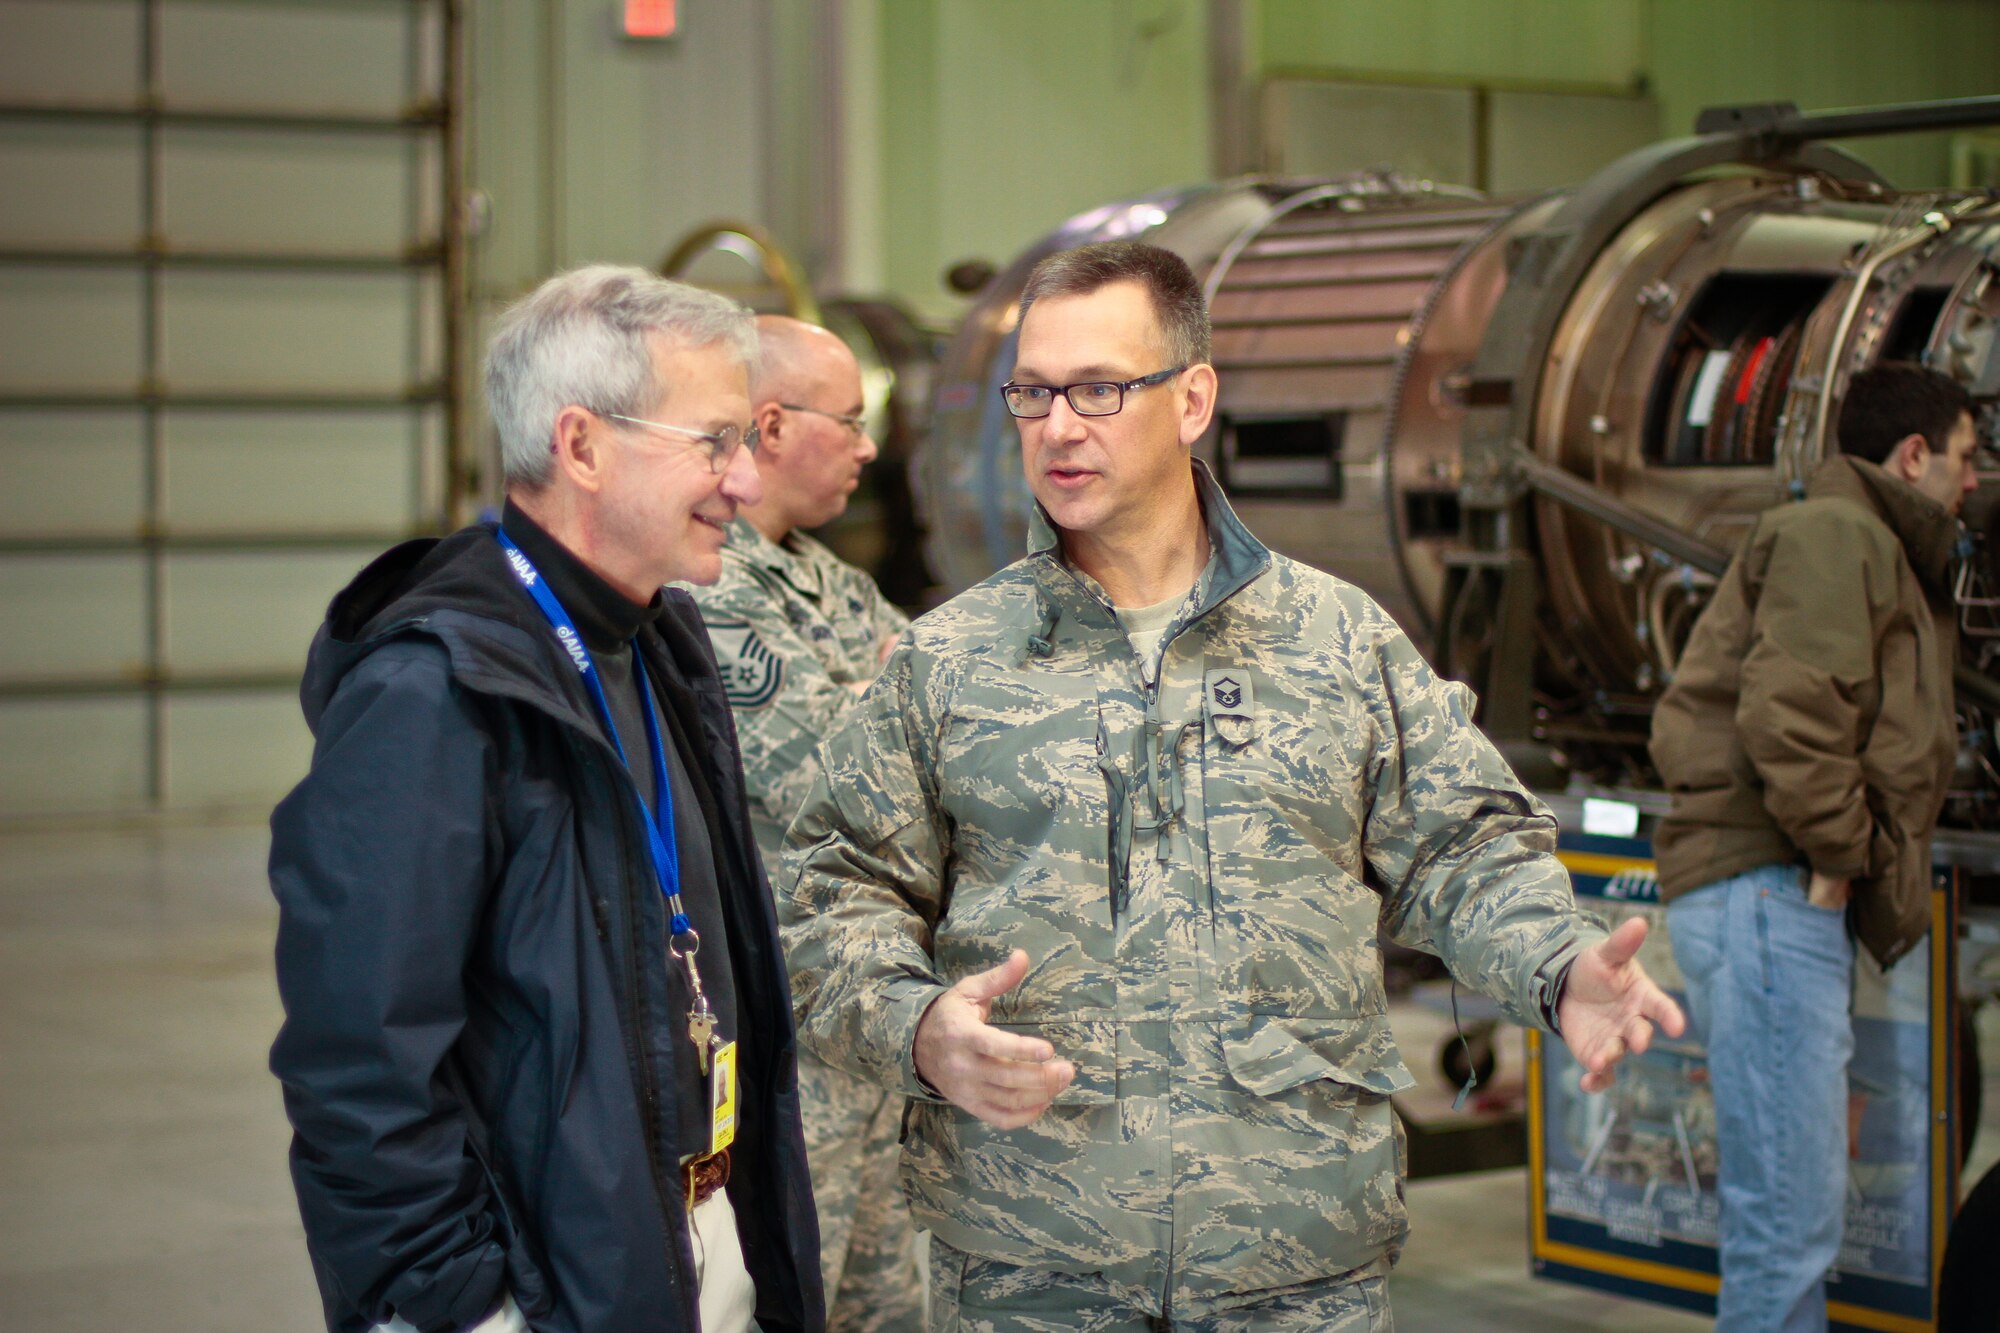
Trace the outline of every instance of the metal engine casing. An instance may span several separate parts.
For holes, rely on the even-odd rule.
[[[915,467],[935,571],[956,592],[1021,554],[1028,506],[1015,431],[996,393],[1012,368],[1020,291],[1034,262],[1056,250],[1103,239],[1140,238],[1183,254],[1208,287],[1220,384],[1216,422],[1198,445],[1252,531],[1274,548],[1353,582],[1375,596],[1450,672],[1478,683],[1492,713],[1496,695],[1514,694],[1515,731],[1612,780],[1643,780],[1645,721],[1714,575],[1524,481],[1512,447],[1587,483],[1591,492],[1727,553],[1761,512],[1795,494],[1826,452],[1846,377],[1883,358],[1922,359],[1991,399],[2000,389],[1994,337],[2000,205],[1981,191],[1894,192],[1852,157],[1810,143],[1776,155],[1729,151],[1748,142],[1707,135],[1636,153],[1573,189],[1517,200],[1379,174],[1313,181],[1245,180],[1153,196],[1085,213],[1027,250],[983,290],[938,368],[931,435]],[[1533,584],[1531,617],[1511,619],[1482,579],[1511,560]]]

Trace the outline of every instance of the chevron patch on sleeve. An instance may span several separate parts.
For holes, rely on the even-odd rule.
[[[707,626],[714,646],[726,698],[734,709],[749,710],[768,706],[777,695],[783,683],[784,661],[757,633],[750,624],[740,621],[710,621]]]

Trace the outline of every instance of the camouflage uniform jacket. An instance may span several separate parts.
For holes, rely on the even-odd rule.
[[[1402,1143],[1386,1096],[1411,1085],[1387,1023],[1377,933],[1441,954],[1462,981],[1497,998],[1515,1020],[1539,1025],[1553,980],[1589,939],[1554,851],[1556,823],[1470,721],[1470,691],[1436,677],[1395,623],[1359,589],[1268,551],[1238,522],[1204,467],[1196,467],[1213,555],[1163,639],[1163,664],[1192,655],[1203,695],[1161,708],[1101,587],[1060,561],[1054,530],[1038,511],[1028,556],[914,623],[861,705],[828,740],[775,885],[801,1040],[819,1055],[917,1098],[907,1129],[902,1178],[917,1222],[958,1250],[1023,1266],[1092,1273],[1155,1292],[1189,1316],[1228,1294],[1309,1282],[1392,1260],[1406,1231],[1401,1195]],[[938,1099],[915,1074],[911,1044],[921,1015],[948,982],[999,963],[1017,945],[1031,956],[1028,978],[992,1006],[994,1024],[1045,1037],[1077,1070],[1054,1106],[1025,1130],[997,1131]]]
[[[880,643],[908,626],[908,617],[885,599],[872,578],[802,532],[793,532],[783,546],[770,540],[740,516],[730,528],[719,580],[710,587],[690,587],[711,637],[738,733],[757,841],[768,867],[775,870],[784,835],[818,771],[814,756],[820,741],[859,700],[852,686],[872,681],[880,668]]]

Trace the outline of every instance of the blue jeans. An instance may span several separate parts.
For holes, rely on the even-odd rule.
[[[1807,901],[1803,867],[1773,863],[1676,897],[1666,909],[1673,953],[1684,978],[1693,1033],[1707,1047],[1719,1156],[1721,1290],[1716,1327],[1724,1333],[1804,1333],[1828,1328],[1822,1280],[1838,1256],[1848,1179],[1848,1068],[1854,1045],[1850,1011],[1854,954],[1842,911],[1817,908]]]

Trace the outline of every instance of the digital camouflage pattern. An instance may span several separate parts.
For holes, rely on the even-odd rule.
[[[1156,1292],[1125,1287],[1095,1274],[1074,1274],[1016,1266],[968,1255],[933,1239],[930,1252],[931,1326],[935,1333],[1128,1333],[1169,1323],[1179,1333],[1393,1333],[1386,1287],[1387,1261],[1368,1271],[1219,1302],[1202,1318],[1185,1318],[1176,1310],[1163,1309]]]
[[[773,869],[789,826],[817,772],[815,753],[821,740],[856,703],[856,688],[872,681],[880,668],[882,641],[907,627],[909,618],[885,598],[870,577],[803,532],[792,532],[783,546],[769,540],[741,516],[729,528],[719,580],[712,586],[688,586],[709,631],[738,729],[758,845]]]
[[[774,874],[786,830],[816,775],[815,751],[822,737],[860,700],[855,687],[874,679],[883,640],[905,629],[909,619],[883,597],[873,580],[804,533],[792,533],[781,547],[740,517],[731,527],[717,584],[690,588],[709,630],[737,728],[758,845]],[[809,1167],[820,1221],[821,1261],[831,1333],[904,1333],[922,1326],[923,1290],[917,1263],[918,1238],[896,1182],[903,1097],[800,1052],[799,1085]]]
[[[1184,1317],[1202,1318],[1242,1296],[1354,1272],[1395,1257],[1405,1233],[1402,1138],[1387,1096],[1412,1084],[1390,1036],[1376,931],[1442,955],[1460,981],[1497,998],[1515,1021],[1542,1025],[1552,982],[1595,934],[1580,924],[1549,816],[1470,721],[1470,691],[1436,677],[1392,619],[1352,585],[1268,552],[1239,523],[1203,466],[1195,466],[1214,553],[1166,636],[1161,681],[1201,697],[1154,698],[1102,588],[1061,564],[1047,518],[1037,512],[1031,555],[914,623],[863,702],[830,736],[775,884],[801,1039],[825,1060],[913,1096],[902,1174],[917,1222],[950,1247],[1009,1265],[1081,1273],[1156,1292]],[[1076,1078],[1038,1121],[999,1132],[929,1095],[913,1070],[913,1034],[926,1007],[948,983],[998,964],[1018,945],[1032,958],[1027,979],[993,1004],[993,1023],[1043,1037],[1076,1065]]]
[[[799,1084],[808,1160],[820,1222],[822,1276],[828,1296],[828,1330],[832,1333],[913,1333],[923,1327],[924,1284],[918,1261],[921,1240],[898,1184],[899,1138],[905,1099],[801,1052],[799,1063]]]

